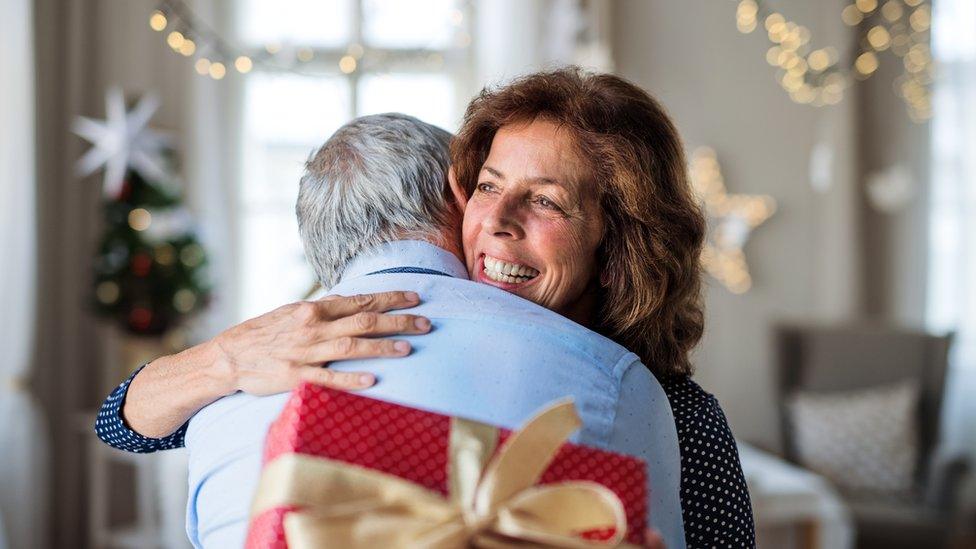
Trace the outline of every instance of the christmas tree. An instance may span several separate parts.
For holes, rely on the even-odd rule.
[[[204,275],[206,259],[203,249],[190,228],[189,214],[181,205],[178,197],[163,186],[150,184],[136,170],[129,170],[117,197],[105,201],[103,206],[105,229],[95,260],[94,292],[96,311],[115,320],[128,331],[140,334],[163,334],[207,303],[209,292]]]
[[[143,98],[131,112],[126,112],[121,92],[113,89],[106,98],[107,121],[102,122],[80,116],[76,122],[74,131],[95,145],[80,161],[78,167],[81,175],[87,175],[104,166],[105,171],[103,212],[105,228],[94,263],[93,301],[96,312],[115,321],[127,332],[145,335],[162,335],[208,303],[210,292],[205,277],[206,254],[193,231],[189,213],[182,205],[170,170],[172,147],[164,136],[147,128],[147,124],[158,105],[152,97]]]

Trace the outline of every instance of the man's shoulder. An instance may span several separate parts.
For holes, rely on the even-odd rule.
[[[445,276],[397,273],[373,275],[337,285],[329,292],[342,295],[400,290],[416,291],[421,297],[421,304],[408,312],[439,319],[451,319],[484,323],[486,330],[509,332],[545,330],[555,337],[587,346],[594,353],[605,359],[619,360],[625,355],[630,353],[627,349],[610,339],[542,306],[511,293],[483,283]]]
[[[289,398],[290,393],[281,393],[265,396],[256,396],[239,392],[221,398],[205,406],[194,415],[189,422],[186,437],[186,445],[192,451],[197,442],[207,442],[203,446],[214,446],[217,438],[235,444],[242,444],[239,434],[249,435],[257,431],[248,427],[256,424],[269,425],[280,412]],[[261,438],[265,431],[261,430]]]

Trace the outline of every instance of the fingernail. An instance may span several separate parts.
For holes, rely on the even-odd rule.
[[[398,341],[394,344],[394,348],[397,352],[404,353],[408,352],[410,350],[410,346],[408,342],[404,341]]]
[[[419,294],[411,291],[412,292],[406,292],[405,296],[408,301],[419,301]]]
[[[431,324],[429,319],[422,317],[420,317],[415,320],[415,327],[421,330],[426,330],[430,328]]]
[[[360,384],[365,386],[372,385],[374,381],[373,375],[369,374],[361,374],[357,377]]]

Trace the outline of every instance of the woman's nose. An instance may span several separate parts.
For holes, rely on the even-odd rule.
[[[524,238],[524,232],[521,224],[518,218],[518,204],[516,198],[503,196],[498,199],[484,221],[483,225],[484,231],[496,237],[516,240]]]

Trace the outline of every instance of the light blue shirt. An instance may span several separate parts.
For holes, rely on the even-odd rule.
[[[409,311],[430,318],[434,329],[427,335],[403,337],[414,347],[410,357],[346,361],[330,365],[337,370],[374,372],[379,383],[359,394],[433,411],[515,429],[547,403],[571,395],[585,426],[572,437],[572,441],[639,457],[648,464],[649,524],[660,531],[669,549],[685,548],[679,496],[680,462],[675,423],[667,397],[658,382],[634,354],[614,342],[532,302],[490,286],[468,280],[464,266],[454,255],[423,241],[391,242],[350,262],[332,294],[349,295],[408,289],[418,292],[423,303]],[[260,473],[265,432],[282,409],[290,394],[256,397],[240,393],[219,400],[199,411],[190,422],[185,439],[189,454],[189,497],[187,507],[187,533],[194,546],[218,549],[242,546],[246,535],[249,507]],[[423,274],[370,274],[398,266],[435,270],[450,276]]]

